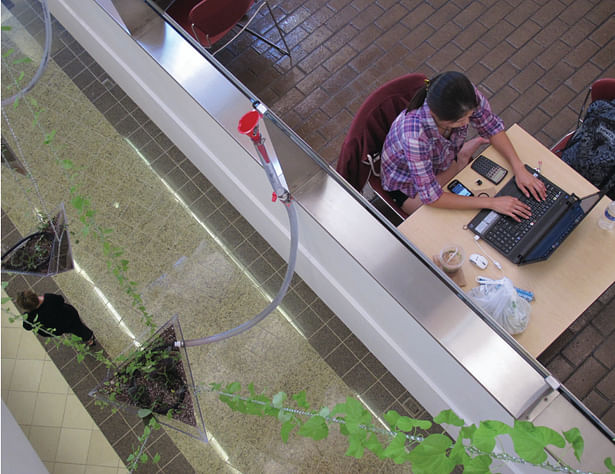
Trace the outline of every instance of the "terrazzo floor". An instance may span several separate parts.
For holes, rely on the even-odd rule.
[[[2,167],[2,228],[3,250],[36,227],[36,212],[51,214],[62,201],[67,205],[76,270],[49,277],[2,276],[10,296],[29,286],[39,293],[60,293],[77,308],[107,354],[113,358],[144,336],[145,326],[129,295],[108,268],[109,255],[93,228],[112,229],[106,240],[124,253],[130,279],[134,281],[153,320],[159,326],[178,314],[186,338],[215,334],[244,322],[262,309],[281,282],[285,263],[117,86],[57,22],[52,57],[42,79],[17,107],[3,107],[2,133],[7,145],[31,176]],[[422,408],[297,276],[282,307],[250,331],[223,342],[188,349],[196,384],[238,381],[267,391],[295,393],[306,388],[311,403],[331,406],[357,393],[376,414],[390,407],[410,416],[428,417]],[[138,472],[399,472],[405,470],[371,455],[360,460],[344,457],[344,438],[332,434],[326,444],[297,439],[286,445],[280,439],[278,423],[230,413],[209,393],[199,396],[210,444],[204,444],[170,429],[151,442],[151,453],[162,452],[160,465],[139,468]],[[101,410],[86,395],[105,375],[104,368],[88,360],[79,365],[70,351],[47,347],[48,353],[121,458],[125,459],[140,432],[135,417]],[[15,28],[3,36],[3,46],[36,58],[32,64],[3,61],[3,89],[24,70],[27,78],[32,75],[40,54],[40,19],[25,12],[29,2],[15,2],[11,12],[2,6],[2,22]],[[81,225],[75,199],[81,195],[95,211],[93,223]],[[77,62],[84,71],[74,75]],[[22,13],[18,22],[11,14]]]

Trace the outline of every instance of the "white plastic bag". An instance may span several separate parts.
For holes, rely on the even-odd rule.
[[[467,293],[470,298],[488,314],[500,324],[509,334],[514,335],[523,332],[527,327],[529,322],[530,308],[529,302],[519,296],[511,280],[506,277],[500,280],[493,280],[482,284],[472,289]]]

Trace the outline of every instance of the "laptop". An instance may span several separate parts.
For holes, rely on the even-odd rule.
[[[531,197],[527,199],[517,186],[513,176],[495,196],[514,196],[530,206],[533,214],[529,219],[522,219],[519,223],[510,217],[490,210],[481,210],[472,220],[467,227],[512,262],[519,265],[546,260],[560,245],[601,199],[603,193],[597,192],[582,198],[566,192],[530,167],[526,165],[526,169],[544,182],[547,192],[547,198],[540,202]]]

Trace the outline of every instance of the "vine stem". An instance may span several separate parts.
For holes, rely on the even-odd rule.
[[[147,436],[143,441],[141,445],[140,449],[133,461],[132,467],[130,471],[130,473],[132,473],[136,470],[138,466],[138,462],[142,454],[146,444],[148,440],[152,433],[150,432]]]
[[[473,446],[464,446],[468,454],[477,455],[487,455],[496,460],[521,464],[536,466],[552,472],[563,472],[573,474],[593,474],[588,471],[584,471],[561,465],[557,466],[547,462],[537,465],[520,458],[511,455],[507,453],[495,453],[482,451]],[[272,408],[276,408],[285,412],[311,417],[316,416],[322,416],[327,422],[331,422],[339,424],[346,424],[345,420],[308,412],[302,410],[285,407],[275,407],[270,403],[217,390],[207,387],[201,386],[196,387],[196,393],[205,392],[209,392],[228,397]],[[421,436],[416,436],[401,432],[383,429],[378,427],[359,424],[359,427],[371,432],[388,435],[395,438],[398,434],[404,435],[409,441],[421,443],[425,438]]]

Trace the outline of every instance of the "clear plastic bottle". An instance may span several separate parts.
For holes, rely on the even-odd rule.
[[[615,227],[615,201],[612,201],[607,207],[604,212],[600,217],[598,224],[602,229],[611,230]]]

